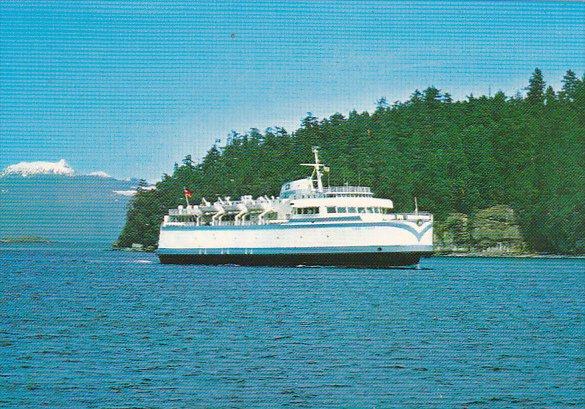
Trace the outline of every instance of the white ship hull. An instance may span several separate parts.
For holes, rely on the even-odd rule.
[[[240,226],[166,226],[161,229],[158,254],[162,263],[234,264],[251,265],[344,265],[382,267],[387,266],[402,266],[417,264],[421,256],[429,256],[432,252],[432,221],[428,220],[363,221],[358,217],[356,221],[310,222],[290,222],[275,224]]]

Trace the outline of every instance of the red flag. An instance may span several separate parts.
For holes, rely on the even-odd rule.
[[[190,190],[185,188],[184,191],[184,195],[188,197],[192,197],[193,192]]]

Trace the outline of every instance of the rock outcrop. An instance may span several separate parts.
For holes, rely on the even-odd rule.
[[[511,207],[504,205],[498,205],[489,208],[480,210],[472,217],[459,213],[450,214],[445,221],[437,224],[435,231],[435,248],[438,253],[448,253],[469,254],[489,256],[495,256],[518,255],[527,253],[527,247],[522,237],[514,211]]]

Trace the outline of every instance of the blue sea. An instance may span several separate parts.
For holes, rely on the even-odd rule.
[[[160,265],[153,254],[113,252],[96,249],[45,245],[0,246],[0,408],[255,408],[304,407],[327,408],[546,408],[585,407],[585,259],[503,259],[435,258],[422,260],[420,269],[371,270],[332,268],[280,268],[185,266]]]

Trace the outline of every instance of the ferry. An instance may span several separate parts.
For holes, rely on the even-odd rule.
[[[413,213],[397,213],[393,211],[393,201],[385,198],[376,198],[369,187],[357,186],[324,186],[322,177],[329,169],[320,162],[318,147],[313,147],[314,163],[300,164],[313,168],[310,177],[285,183],[282,187],[278,198],[265,196],[254,198],[250,194],[233,201],[230,197],[220,197],[212,203],[203,198],[198,206],[189,204],[188,195],[191,191],[185,190],[187,206],[170,209],[161,226],[157,254],[162,264],[226,264],[264,266],[342,266],[379,268],[417,266],[421,257],[431,256],[433,251],[433,214],[418,211],[417,204]]]

